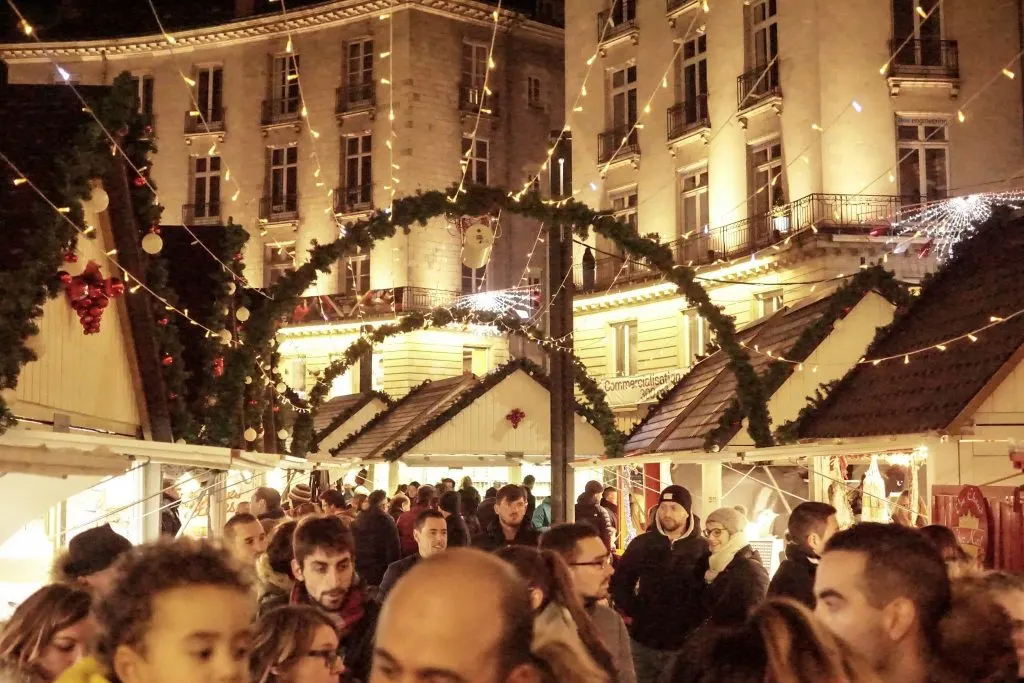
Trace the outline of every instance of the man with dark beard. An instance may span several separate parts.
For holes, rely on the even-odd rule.
[[[308,516],[300,520],[293,538],[293,551],[292,570],[298,582],[291,594],[289,604],[308,604],[319,608],[334,622],[339,634],[339,656],[343,658],[345,669],[342,681],[366,681],[369,675],[373,650],[373,637],[378,615],[378,605],[367,597],[366,584],[355,574],[354,543],[352,535],[342,520],[333,516]]]
[[[610,590],[617,606],[631,621],[629,626],[637,683],[656,683],[672,668],[674,661],[687,638],[701,623],[700,592],[703,587],[703,576],[696,571],[697,563],[708,548],[701,534],[700,521],[691,511],[692,498],[688,490],[678,485],[670,485],[662,491],[652,528],[634,539],[627,548],[612,578]]]

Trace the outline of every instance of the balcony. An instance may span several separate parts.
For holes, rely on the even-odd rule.
[[[280,196],[263,197],[260,202],[260,211],[259,216],[261,221],[267,223],[272,223],[285,222],[297,220],[298,216],[298,198],[297,194],[289,194]]]
[[[619,160],[623,160],[639,156],[640,150],[638,139],[638,131],[631,127],[618,127],[598,134],[598,153],[597,164],[605,164]]]
[[[791,239],[803,239],[809,232],[867,237],[887,237],[894,234],[892,222],[900,208],[901,197],[886,195],[858,195],[812,194],[797,201],[754,216],[677,240],[666,245],[672,250],[675,262],[692,268],[754,255],[757,251]],[[574,275],[577,287],[582,292],[595,292],[619,284],[660,279],[661,274],[643,261],[602,256],[591,266],[574,264]]]
[[[959,78],[958,46],[957,41],[932,39],[902,40],[893,39],[889,45],[891,60],[889,64],[888,77],[891,93],[898,96],[901,85],[928,87],[952,87],[952,95],[957,95]]]
[[[296,96],[294,97],[266,100],[262,101],[261,118],[261,125],[264,127],[272,127],[278,125],[286,125],[298,121],[300,117],[301,104],[299,98]]]
[[[226,132],[225,119],[226,109],[222,107],[202,111],[198,110],[191,110],[186,112],[184,124],[184,135],[190,135],[220,134]]]
[[[755,107],[766,100],[782,96],[780,85],[778,63],[777,59],[769,64],[756,67],[738,77],[737,82],[738,111],[747,110]]]
[[[604,45],[625,36],[631,36],[635,43],[638,36],[638,26],[636,20],[636,0],[612,0],[614,4],[612,9],[601,12],[597,15],[597,40],[600,45]]]
[[[367,111],[374,109],[376,104],[375,99],[376,90],[374,81],[366,83],[350,84],[336,88],[336,115],[344,115]]]
[[[696,6],[699,4],[699,0],[666,0],[666,14],[672,15],[692,6]]]
[[[182,210],[182,220],[185,225],[217,225],[221,224],[221,202],[211,202],[203,204],[191,204],[183,205]]]
[[[339,187],[334,190],[334,213],[339,214],[352,214],[371,210],[373,206],[373,184],[365,184],[347,187]]]
[[[361,320],[367,318],[391,316],[398,314],[424,312],[443,306],[452,306],[461,296],[461,292],[406,286],[393,288],[374,290],[363,293],[309,296],[300,298],[299,303],[283,321],[287,325],[318,324]]]
[[[675,142],[701,130],[710,129],[710,121],[708,116],[707,95],[703,93],[692,100],[678,103],[667,109],[666,120],[667,139],[669,143]]]
[[[488,93],[480,86],[462,83],[459,90],[459,102],[460,112],[474,114],[481,113],[485,115],[497,116],[498,112],[499,100],[497,93],[492,91]]]

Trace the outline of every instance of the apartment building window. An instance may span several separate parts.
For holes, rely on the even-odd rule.
[[[638,226],[637,214],[638,198],[635,188],[627,193],[618,194],[611,197],[611,207],[615,217],[629,225],[635,232]]]
[[[541,85],[540,78],[531,76],[527,78],[527,83],[528,105],[535,108],[543,108]]]
[[[912,204],[946,198],[948,190],[948,126],[945,120],[898,118],[897,123],[899,190],[903,201]]]
[[[362,135],[353,136],[344,138],[344,197],[344,209],[350,210],[367,207],[372,204],[372,136],[369,132]]]
[[[752,0],[746,14],[747,20],[746,48],[747,52],[747,71],[739,77],[738,90],[738,108],[749,107],[770,96],[779,95],[779,67],[777,59],[779,54],[777,12],[777,0]]]
[[[154,80],[152,75],[141,75],[139,76],[133,76],[131,80],[136,92],[136,98],[135,105],[138,112],[150,117],[153,115]]]
[[[612,128],[619,132],[620,139],[636,123],[638,114],[637,103],[637,67],[633,65],[612,72],[610,79],[611,93],[611,120]]]
[[[349,88],[348,103],[365,102],[373,99],[375,84],[373,71],[374,67],[374,42],[371,38],[349,43],[347,47],[346,82]]]
[[[207,157],[195,157],[193,161],[193,189],[192,196],[193,204],[192,219],[197,220],[220,219],[221,187],[221,160],[219,156],[209,156]]]
[[[782,177],[783,167],[780,141],[776,140],[754,147],[751,151],[751,166],[750,171],[751,193],[753,197],[753,208],[752,215],[760,215],[769,213],[773,208],[781,206],[786,203]]]
[[[682,367],[690,367],[696,363],[699,357],[705,355],[708,345],[711,341],[712,337],[710,326],[695,310],[683,311],[682,322],[683,328],[681,337],[683,342],[681,350],[682,356],[681,361]]]
[[[683,235],[689,236],[706,233],[709,225],[708,174],[707,169],[703,169],[683,175],[681,185],[682,198],[681,207],[682,219],[681,226]]]
[[[613,371],[615,376],[631,376],[637,373],[637,322],[633,320],[611,324],[611,333],[613,364]]]
[[[489,185],[489,141],[464,135],[462,143],[462,163],[467,165],[466,176],[468,182],[479,185]]]
[[[476,268],[472,268],[462,265],[462,295],[469,295],[486,290],[486,267]]]
[[[688,126],[708,118],[707,109],[708,77],[707,72],[707,36],[701,35],[686,41],[682,44],[680,71],[681,80],[680,87],[681,101],[684,105],[684,121]]]
[[[294,269],[294,243],[278,243],[264,245],[264,281],[267,287],[276,285],[279,280]]]
[[[270,182],[270,214],[275,215],[288,214],[297,212],[297,158],[298,148],[294,146],[272,148],[269,150]]]
[[[223,118],[223,70],[221,66],[201,67],[196,71],[196,99],[201,117],[208,122],[221,122]]]
[[[462,366],[464,373],[471,373],[478,376],[482,376],[490,370],[489,363],[489,350],[487,347],[463,346]]]
[[[299,55],[282,55],[274,58],[272,73],[272,107],[274,116],[282,116],[297,115],[300,107],[299,80],[298,72],[299,62]]]
[[[370,253],[368,252],[345,257],[345,292],[352,294],[364,294],[370,290]]]
[[[637,0],[611,0],[610,14],[609,15],[611,24],[616,27],[636,20],[636,8]]]
[[[782,310],[784,303],[782,290],[773,290],[769,292],[759,293],[755,295],[757,309],[756,313],[759,318],[770,316]]]
[[[892,0],[893,40],[899,50],[894,61],[897,65],[910,64],[921,66],[943,66],[942,23],[942,13],[941,0]]]
[[[462,68],[464,85],[474,89],[482,89],[485,81],[488,64],[488,45],[466,42],[462,46]]]

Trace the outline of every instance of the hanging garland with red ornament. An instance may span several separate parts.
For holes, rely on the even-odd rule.
[[[65,296],[69,304],[77,313],[85,335],[100,333],[102,317],[111,300],[124,295],[124,282],[118,277],[103,278],[99,264],[93,261],[89,261],[80,275],[73,276],[66,271],[60,271],[59,277],[64,287]],[[65,263],[78,263],[78,257],[72,252],[65,259]],[[68,258],[74,259],[68,262]]]

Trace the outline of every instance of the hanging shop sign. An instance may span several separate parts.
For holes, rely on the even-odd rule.
[[[670,370],[656,373],[608,378],[599,381],[600,387],[606,394],[609,405],[613,406],[621,406],[634,405],[656,400],[659,393],[679,381],[684,375],[683,370]]]
[[[980,566],[984,566],[992,559],[989,550],[992,523],[989,504],[980,488],[972,485],[961,487],[954,504],[954,512],[955,518],[952,529],[962,547]]]

